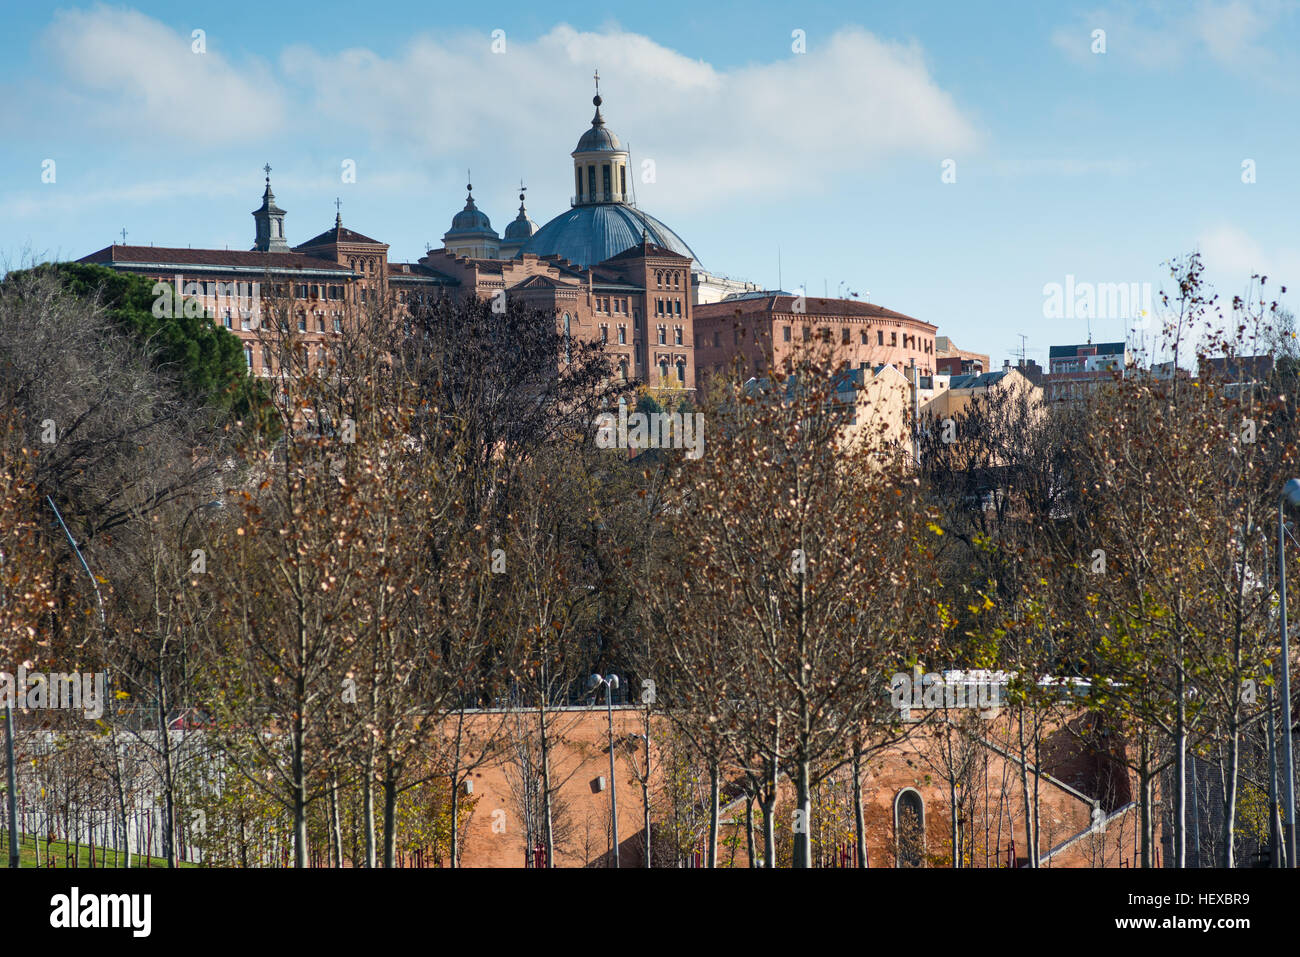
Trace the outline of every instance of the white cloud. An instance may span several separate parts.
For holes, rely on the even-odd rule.
[[[564,205],[573,185],[569,154],[591,119],[592,68],[600,66],[605,120],[632,152],[637,199],[651,211],[666,213],[747,199],[802,196],[825,190],[882,161],[903,158],[933,166],[937,183],[941,159],[968,156],[982,141],[974,120],[931,75],[919,46],[887,42],[860,28],[843,28],[805,54],[726,69],[686,56],[648,37],[615,27],[585,32],[563,24],[534,39],[508,37],[505,54],[493,54],[490,33],[419,33],[392,56],[361,48],[327,52],[304,45],[287,45],[272,64],[223,57],[221,35],[207,35],[208,53],[192,53],[190,37],[136,11],[101,6],[58,14],[42,37],[48,72],[32,81],[32,130],[57,113],[64,129],[89,130],[116,143],[203,155],[208,166],[218,146],[244,167],[268,160],[305,184],[337,190],[340,161],[357,160],[359,182],[379,193],[403,192],[429,204],[429,215],[439,226],[450,218],[466,167],[472,168],[477,196],[500,230],[513,214],[519,176],[531,186],[529,207],[543,221]],[[657,180],[641,182],[641,161],[655,160]],[[27,209],[25,197],[10,197],[7,209]],[[274,180],[287,202],[290,177]],[[109,193],[92,194],[88,183],[85,202],[99,202]]]
[[[202,175],[176,179],[156,180],[107,186],[73,187],[62,183],[38,186],[30,190],[13,192],[0,197],[0,219],[25,219],[64,213],[77,213],[108,207],[129,210],[137,206],[214,196],[247,197],[248,189],[239,189],[237,184],[214,177]]]
[[[235,66],[213,48],[217,38],[208,38],[207,53],[192,52],[192,38],[138,12],[97,5],[93,9],[59,11],[41,38],[48,64],[56,74],[53,98],[77,126],[86,125],[112,135],[180,149],[218,145],[271,132],[282,122],[285,111],[279,91],[264,65],[253,61]]]
[[[1229,298],[1245,289],[1253,274],[1267,275],[1271,288],[1285,285],[1290,289],[1300,283],[1300,249],[1289,247],[1277,247],[1267,248],[1243,229],[1231,224],[1219,224],[1205,230],[1200,237],[1198,244],[1207,273],[1215,280],[1216,287]]]
[[[790,192],[817,188],[819,182],[895,155],[917,155],[936,165],[945,156],[976,147],[979,138],[971,122],[930,76],[918,48],[884,43],[861,29],[834,34],[822,52],[726,71],[686,57],[643,36],[616,30],[595,34],[560,25],[534,42],[508,41],[506,54],[492,54],[488,35],[419,38],[392,60],[358,49],[330,56],[298,46],[282,56],[284,74],[313,97],[312,112],[329,116],[332,129],[345,139],[351,122],[382,149],[413,150],[425,162],[441,166],[474,165],[476,180],[486,181],[482,171],[507,183],[520,173],[532,181],[568,182],[567,155],[590,121],[591,67],[601,65],[605,121],[633,151],[634,171],[647,158],[656,161],[656,184],[637,182],[639,197],[669,207],[723,200],[760,190]]]
[[[1196,8],[1184,3],[1156,4],[1139,10],[1126,6],[1093,9],[1052,32],[1051,41],[1074,61],[1100,67],[1116,60],[1145,69],[1158,70],[1190,64],[1195,65],[1207,58],[1231,70],[1272,76],[1279,59],[1273,45],[1285,34],[1277,28],[1281,20],[1296,10],[1295,0],[1203,0]],[[1106,54],[1094,54],[1091,50],[1093,29],[1106,30]]]

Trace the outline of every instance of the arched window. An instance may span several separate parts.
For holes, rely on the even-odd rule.
[[[906,788],[898,792],[894,804],[894,813],[896,860],[898,867],[923,867],[925,846],[925,810],[923,800],[919,792],[912,788]]]
[[[619,376],[620,380],[626,382],[628,378],[628,363],[625,357],[619,364]]]
[[[685,388],[686,380],[686,364],[684,360],[679,360],[676,365],[678,378],[681,385]]]

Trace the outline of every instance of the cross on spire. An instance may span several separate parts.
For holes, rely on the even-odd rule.
[[[268,162],[263,168],[266,175],[266,182],[269,187],[269,174],[272,169]]]
[[[599,75],[597,67],[594,73],[595,87],[595,91],[598,96],[599,94]]]
[[[121,231],[121,233],[124,247],[126,244],[127,235],[128,235],[127,231],[124,227]]]
[[[341,201],[337,196],[333,204],[336,206],[336,227],[341,226]]]

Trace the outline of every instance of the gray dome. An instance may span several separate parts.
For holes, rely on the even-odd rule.
[[[524,241],[532,237],[538,230],[539,226],[521,211],[521,215],[509,223],[505,229],[503,238],[508,241]]]
[[[531,253],[541,256],[558,255],[582,267],[604,261],[642,242],[643,230],[651,242],[699,262],[690,247],[670,228],[649,214],[625,204],[608,203],[574,207],[551,220],[533,235],[515,256]]]
[[[506,242],[523,242],[527,240],[538,231],[538,225],[527,216],[524,204],[525,195],[522,191],[525,187],[521,184],[521,190],[519,197],[521,203],[517,217],[506,226],[503,237]]]
[[[585,132],[579,140],[574,153],[598,151],[606,151],[615,152],[622,151],[621,145],[616,135],[606,127],[599,108],[603,99],[598,95],[592,99],[597,108],[592,123],[592,128]]]
[[[489,217],[477,208],[472,197],[472,185],[468,185],[466,190],[471,191],[467,197],[466,205],[464,209],[453,216],[452,226],[446,235],[450,236],[473,233],[489,233],[495,237],[496,234],[491,225]]]

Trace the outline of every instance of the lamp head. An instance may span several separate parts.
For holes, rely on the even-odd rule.
[[[1292,508],[1300,507],[1300,479],[1296,478],[1291,478],[1284,485],[1282,491],[1282,501],[1285,507]]]

